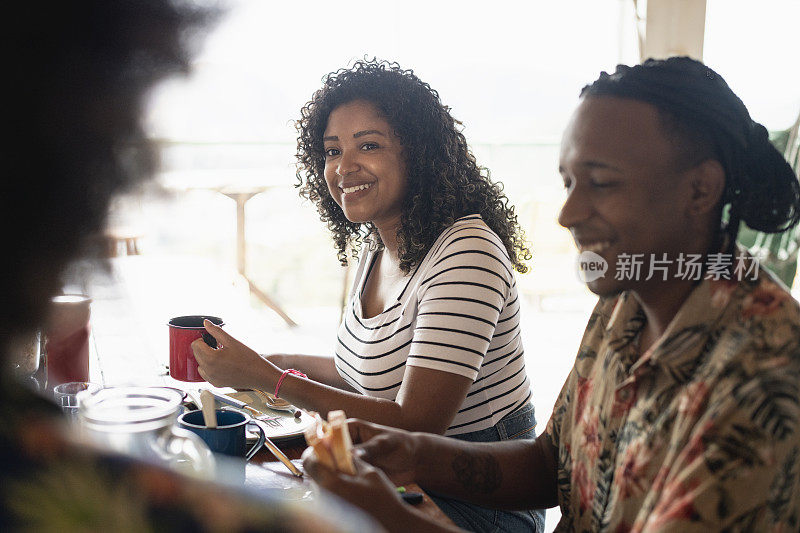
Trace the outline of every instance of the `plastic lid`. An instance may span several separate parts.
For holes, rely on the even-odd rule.
[[[51,301],[54,303],[64,304],[79,303],[91,302],[91,298],[89,296],[81,294],[65,294],[53,296]]]
[[[132,424],[155,421],[170,416],[175,415],[182,401],[182,395],[178,390],[160,387],[122,387],[104,389],[81,401],[81,410],[80,415],[86,420],[95,424],[112,425]]]

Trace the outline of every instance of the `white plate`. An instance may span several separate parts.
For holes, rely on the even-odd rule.
[[[303,435],[305,429],[314,424],[314,417],[301,410],[301,417],[294,417],[293,414],[287,411],[279,411],[270,409],[266,405],[255,393],[248,391],[229,392],[227,395],[244,402],[263,413],[265,416],[259,420],[265,431],[267,438],[276,441],[291,439]],[[256,438],[256,434],[251,435],[248,431],[248,437]]]

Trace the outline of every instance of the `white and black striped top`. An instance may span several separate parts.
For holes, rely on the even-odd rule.
[[[462,218],[442,233],[413,273],[397,300],[375,317],[364,318],[361,306],[361,294],[375,262],[376,252],[363,252],[347,308],[339,330],[335,361],[340,375],[355,388],[365,394],[394,400],[403,381],[406,364],[465,375],[474,381],[460,409],[445,434],[454,435],[485,429],[493,426],[504,416],[528,401],[531,395],[525,368],[520,330],[520,305],[510,261],[501,240],[484,222],[478,214]]]

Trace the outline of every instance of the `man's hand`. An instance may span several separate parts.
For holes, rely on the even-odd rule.
[[[303,454],[303,465],[305,470],[314,480],[317,484],[347,501],[351,504],[362,509],[382,522],[390,517],[392,522],[396,522],[398,516],[403,517],[405,509],[404,505],[394,485],[383,472],[354,456],[354,463],[356,470],[356,475],[350,475],[330,468],[318,461],[317,457],[312,448],[307,448]]]
[[[198,363],[198,371],[201,377],[216,387],[251,388],[269,388],[269,382],[268,375],[270,371],[279,375],[279,370],[273,364],[217,326],[206,320],[203,327],[218,341],[219,348],[211,348],[200,338],[194,341],[191,346],[195,357]]]
[[[545,436],[534,441],[528,440],[476,443],[425,433],[412,433],[358,420],[348,422],[354,446],[354,455],[382,470],[399,486],[413,482],[426,490],[483,506],[507,509],[525,509],[551,507],[557,505],[557,451]]]
[[[411,479],[413,460],[412,448],[403,444],[414,440],[414,434],[352,419],[348,423],[353,439],[360,443],[355,448],[354,463],[357,474],[351,475],[329,468],[319,462],[312,447],[303,453],[304,469],[319,485],[365,511],[380,522],[388,532],[452,533],[460,530],[451,524],[442,524],[404,504],[396,489],[395,482],[391,481],[384,473],[359,457],[370,457],[376,464],[381,463],[394,470],[399,475],[398,479]],[[388,456],[378,459],[383,452]]]
[[[383,470],[397,485],[414,482],[417,463],[417,440],[414,433],[375,424],[356,419],[350,419],[348,425],[352,440],[355,445],[354,455],[360,459]]]

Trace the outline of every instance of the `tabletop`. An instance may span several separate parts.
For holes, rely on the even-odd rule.
[[[92,334],[90,368],[90,380],[106,386],[167,386],[196,391],[200,388],[210,388],[221,394],[230,389],[217,389],[206,383],[186,383],[171,379],[166,370],[167,333],[166,321],[161,308],[158,313],[150,306],[137,309],[150,301],[137,286],[125,287],[117,272],[102,284],[94,284],[94,289],[86,287],[94,299],[92,306]],[[309,477],[298,478],[289,473],[288,468],[278,461],[265,447],[245,466],[245,485],[254,488],[271,489],[290,500],[310,500],[316,496]],[[276,444],[296,465],[301,466],[300,458],[306,446],[300,430],[292,436],[274,439]],[[440,524],[454,525],[417,484],[406,485],[406,490],[423,493],[423,502],[415,507]],[[236,316],[236,310],[248,315],[240,306],[231,304],[225,316]],[[213,300],[220,306],[225,300],[224,291],[219,291]],[[190,294],[181,292],[183,305]],[[295,418],[290,414],[284,414],[290,422]]]

